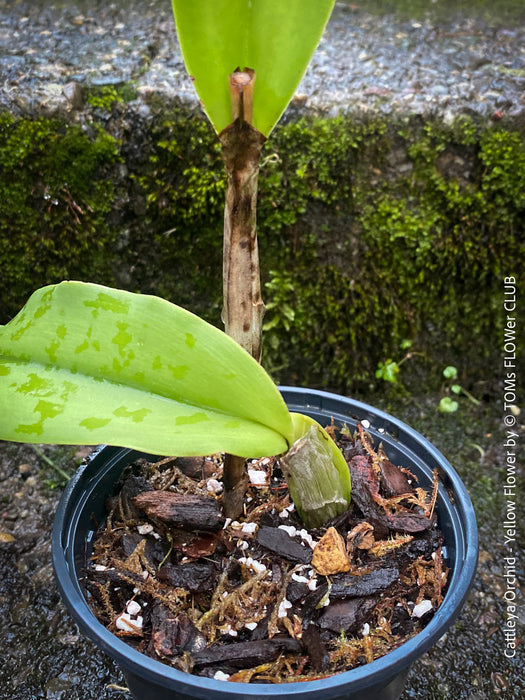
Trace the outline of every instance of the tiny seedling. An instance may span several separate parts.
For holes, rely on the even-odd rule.
[[[479,405],[480,401],[473,397],[472,394],[458,384],[456,380],[458,375],[456,367],[449,365],[443,369],[443,376],[447,381],[446,390],[456,397],[463,395],[467,397],[474,405]],[[456,399],[449,395],[445,395],[440,401],[438,408],[440,412],[449,414],[457,411],[459,407],[459,403]]]
[[[397,361],[390,358],[384,361],[379,362],[375,373],[375,377],[396,385],[400,384],[400,380],[399,376],[401,367],[406,361],[411,359],[416,355],[421,355],[422,353],[411,351],[412,343],[411,339],[406,339],[400,342],[399,347],[401,351],[406,351],[404,356],[401,360]]]

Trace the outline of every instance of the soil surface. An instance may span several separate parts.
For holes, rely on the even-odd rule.
[[[73,472],[85,452],[85,448],[39,447],[40,455],[30,446],[0,443],[0,489],[2,496],[0,515],[0,615],[3,623],[0,628],[0,648],[5,650],[0,671],[0,700],[28,700],[35,698],[62,700],[100,700],[131,697],[125,691],[117,689],[124,684],[118,668],[79,634],[60,601],[53,580],[50,549],[50,534],[53,515],[60,493],[61,477],[44,457],[66,471]],[[456,415],[444,415],[437,412],[438,394],[420,399],[413,398],[382,406],[419,430],[434,442],[457,469],[469,488],[478,517],[480,534],[480,562],[476,582],[458,622],[435,647],[413,666],[402,698],[485,700],[500,697],[516,699],[523,697],[524,646],[519,644],[514,658],[505,658],[504,626],[506,605],[505,600],[504,558],[510,552],[505,544],[503,524],[506,504],[503,488],[505,477],[505,451],[501,404],[493,397],[476,408],[465,402]],[[523,551],[524,544],[521,528],[515,550]],[[525,622],[521,608],[517,639]],[[523,562],[518,565],[518,575],[523,585]],[[379,400],[363,397],[371,402],[381,404]]]
[[[287,115],[307,109],[331,115],[343,111],[428,114],[438,113],[451,120],[459,113],[478,113],[488,118],[519,117],[525,108],[525,23],[501,16],[495,2],[491,18],[458,5],[455,12],[427,12],[413,20],[390,14],[376,15],[366,9],[377,8],[378,2],[337,2],[326,31]],[[122,0],[110,4],[101,0],[0,0],[0,108],[22,114],[77,109],[82,105],[82,89],[91,86],[120,85],[132,81],[138,92],[137,109],[149,110],[143,99],[151,93],[197,103],[192,84],[185,71],[176,38],[170,0]]]
[[[408,641],[426,626],[441,604],[449,575],[435,509],[439,478],[436,471],[433,487],[421,488],[411,472],[393,465],[381,449],[374,450],[371,438],[359,424],[355,434],[327,427],[341,449],[351,476],[352,496],[349,509],[346,500],[333,498],[329,511],[306,507],[300,518],[301,500],[292,500],[286,482],[304,468],[306,444],[285,458],[266,457],[246,463],[249,483],[238,519],[225,518],[226,507],[221,484],[225,467],[220,459],[170,457],[151,464],[142,459],[126,469],[116,493],[107,503],[107,521],[99,528],[82,582],[91,608],[104,627],[144,654],[180,670],[200,676],[240,683],[280,683],[329,677],[381,657]]]

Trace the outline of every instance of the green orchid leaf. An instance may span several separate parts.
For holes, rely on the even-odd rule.
[[[0,327],[0,439],[23,442],[75,444],[95,444],[106,443],[133,448],[156,454],[203,455],[224,451],[248,457],[278,454],[286,450],[292,441],[291,418],[286,406],[273,382],[260,365],[225,334],[187,311],[156,297],[136,294],[80,282],[65,282],[36,291],[21,312],[7,325]]]
[[[287,479],[290,494],[301,519],[308,528],[322,527],[327,521],[343,512],[349,507],[351,491],[351,482],[349,468],[340,449],[326,431],[313,419],[305,415],[292,413],[292,418],[294,443],[288,452],[280,459]]]
[[[335,0],[172,0],[178,36],[186,66],[207,114],[215,129],[220,132],[232,122],[228,76],[237,69],[251,68],[256,72],[253,111],[253,126],[266,136],[270,133],[295,92],[321,36]]]

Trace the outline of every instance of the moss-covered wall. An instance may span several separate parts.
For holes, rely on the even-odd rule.
[[[491,24],[496,25],[506,22],[514,22],[518,23],[525,18],[525,9],[522,0],[497,0],[497,4],[490,0],[430,0],[379,0],[361,0],[359,6],[369,12],[379,14],[394,13],[399,17],[405,17],[409,19],[430,17],[435,20],[447,21],[459,14],[467,15],[469,18],[482,17]],[[354,0],[342,0],[351,4]]]
[[[447,362],[458,367],[464,383],[499,375],[502,276],[521,275],[525,267],[525,151],[523,130],[503,123],[481,124],[463,117],[450,126],[438,120],[345,117],[330,119],[303,119],[279,125],[264,149],[260,183],[259,229],[266,304],[265,364],[278,380],[353,392],[376,382],[375,369],[381,360],[402,358],[401,343],[410,338],[415,358],[403,368],[405,381],[434,382]],[[72,124],[56,119],[17,119],[0,114],[0,309],[3,323],[17,311],[33,288],[65,278],[79,278],[162,295],[195,311],[220,326],[222,206],[225,186],[219,146],[206,120],[177,106],[150,105],[151,114],[143,117],[118,94],[92,96],[90,111]]]
[[[92,124],[88,129],[66,124],[62,119],[16,119],[8,114],[0,114],[0,305],[1,322],[5,322],[19,307],[30,291],[42,285],[67,277],[93,277],[100,281],[112,282],[111,248],[116,235],[109,222],[117,184],[115,166],[119,160],[119,143],[99,126]]]

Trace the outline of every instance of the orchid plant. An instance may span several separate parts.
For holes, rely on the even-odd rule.
[[[206,112],[221,141],[228,180],[225,211],[223,316],[226,334],[187,311],[160,298],[70,280],[36,290],[20,313],[0,330],[0,439],[32,443],[93,444],[107,443],[155,454],[202,455],[225,452],[223,501],[227,515],[239,513],[246,482],[244,458],[284,454],[282,462],[294,502],[307,527],[318,527],[348,507],[351,487],[348,468],[342,454],[327,432],[310,417],[289,412],[273,381],[259,364],[263,315],[256,232],[257,178],[261,148],[297,87],[332,10],[332,0],[173,0],[177,30],[186,65]]]

